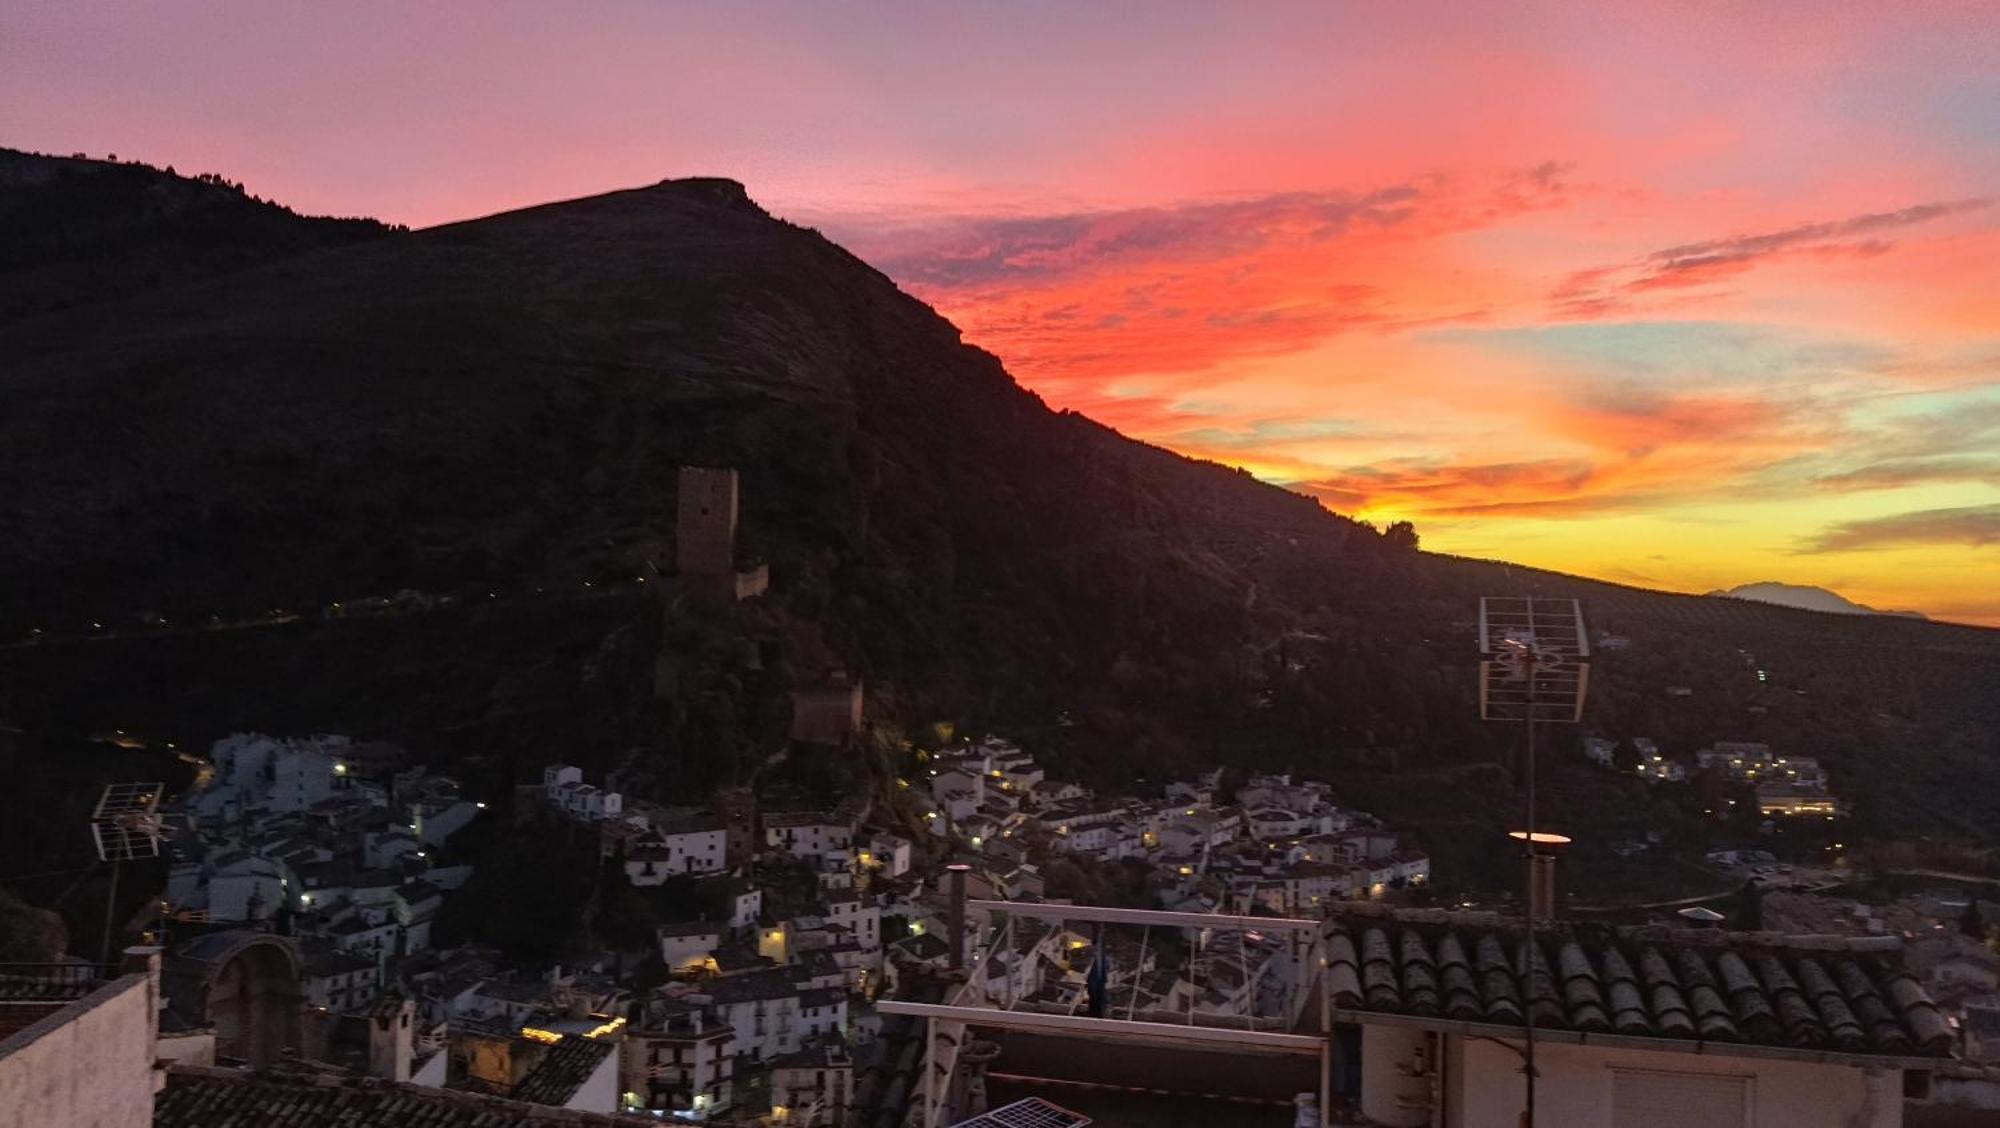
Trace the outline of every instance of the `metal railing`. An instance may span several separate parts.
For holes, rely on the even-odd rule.
[[[959,1052],[970,1030],[1006,1031],[1143,1048],[1149,1046],[1230,1055],[1269,1054],[1318,1060],[1320,1124],[1325,1124],[1331,1096],[1332,1042],[1324,1033],[1331,1025],[1323,983],[1323,920],[968,899],[959,910],[980,923],[974,959],[958,975],[958,986],[941,1003],[879,1000],[878,1011],[924,1021],[919,1124],[929,1128],[945,1123]],[[1129,966],[1084,988],[1067,979],[1054,1006],[1016,996],[1012,964],[1033,954],[1017,952],[1016,921],[1034,921],[1053,928],[1053,941],[1078,952],[1086,964],[1100,958],[1099,942],[1129,947],[1137,930],[1136,953],[1119,960]],[[1183,967],[1165,1004],[1145,1005],[1141,981],[1158,940],[1177,933]],[[1211,985],[1202,969],[1224,966],[1239,976],[1220,1009],[1199,1002]],[[996,957],[1002,965],[995,982],[988,984],[987,968]],[[1260,991],[1268,969],[1274,980],[1269,991]],[[1255,944],[1258,955],[1254,969],[1246,943]],[[1321,1011],[1316,1022],[1307,1013],[1315,1004]],[[1226,945],[1216,937],[1236,933]]]
[[[82,998],[118,974],[116,965],[79,962],[57,962],[53,963],[0,963],[0,1002],[64,1002]]]

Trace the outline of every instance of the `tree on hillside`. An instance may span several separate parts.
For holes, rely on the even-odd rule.
[[[1412,521],[1402,520],[1391,523],[1382,534],[1384,542],[1391,548],[1413,550],[1419,547],[1419,536]]]

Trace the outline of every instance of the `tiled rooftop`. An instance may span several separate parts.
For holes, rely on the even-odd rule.
[[[516,1085],[511,1095],[515,1100],[544,1105],[561,1106],[571,1099],[616,1047],[615,1043],[570,1034],[552,1045],[532,1071]]]
[[[773,969],[736,976],[725,976],[712,981],[701,988],[698,995],[721,1005],[777,999],[795,996],[799,989],[781,970]]]
[[[1519,925],[1494,914],[1356,909],[1340,913],[1330,921],[1327,984],[1337,1008],[1474,1022],[1518,1025],[1531,1005],[1538,1027],[1645,1037],[1743,1043],[1838,1052],[1903,1056],[1947,1054],[1952,1042],[1951,1030],[1916,978],[1905,969],[1894,939],[1790,936],[1652,927],[1544,924],[1529,942]]]
[[[370,1128],[533,1128],[560,1125],[572,1128],[610,1128],[659,1123],[649,1118],[621,1117],[556,1109],[516,1101],[363,1077],[269,1072],[254,1073],[220,1068],[176,1065],[168,1071],[166,1087],[155,1098],[153,1128],[319,1128],[326,1125],[366,1125]]]

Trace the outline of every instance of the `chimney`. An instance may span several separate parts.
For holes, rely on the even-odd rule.
[[[1537,853],[1530,857],[1529,885],[1531,895],[1530,918],[1537,921],[1553,919],[1557,907],[1555,878],[1556,858],[1553,853]]]
[[[396,1082],[406,1082],[410,1079],[413,1036],[414,1004],[409,1000],[391,996],[379,1003],[371,1014],[369,1036],[369,1074]]]
[[[1523,844],[1525,915],[1530,922],[1552,920],[1557,914],[1559,905],[1556,887],[1556,855],[1573,840],[1566,834],[1538,830],[1534,832],[1510,831],[1508,836]]]

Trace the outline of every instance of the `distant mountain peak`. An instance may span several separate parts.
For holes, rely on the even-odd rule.
[[[1828,613],[1862,615],[1890,615],[1923,619],[1928,617],[1919,612],[1904,610],[1881,610],[1850,600],[1836,592],[1817,586],[1788,584],[1776,581],[1761,581],[1709,592],[1709,596],[1732,598]]]

